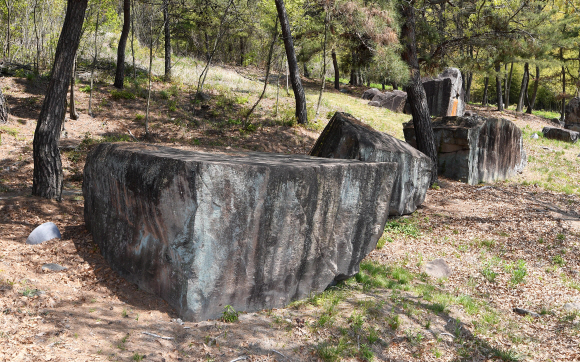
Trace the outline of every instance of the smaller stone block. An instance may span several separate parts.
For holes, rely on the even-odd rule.
[[[565,115],[564,128],[574,131],[580,131],[580,98],[576,97],[571,99],[565,108]]]
[[[51,222],[47,222],[39,226],[33,230],[26,240],[26,244],[34,245],[39,244],[46,241],[57,238],[61,238],[61,234],[58,228],[55,224]]]
[[[450,116],[463,116],[465,111],[464,94],[461,72],[456,68],[447,68],[436,78],[423,81],[423,85],[425,89],[430,114],[435,117]]]
[[[393,90],[382,93],[376,94],[368,104],[372,106],[386,108],[394,112],[402,113],[404,110],[407,98],[407,93],[403,91],[397,90]]]
[[[451,274],[451,270],[450,268],[444,259],[439,258],[429,262],[426,264],[425,269],[426,274],[433,278],[439,279],[440,278],[448,278]]]
[[[545,138],[558,140],[566,142],[573,143],[577,142],[580,136],[580,133],[567,129],[558,128],[552,127],[544,127],[542,131]]]
[[[432,124],[435,138],[435,144],[438,151],[438,173],[447,177],[474,185],[483,182],[490,182],[506,179],[522,171],[526,163],[526,156],[523,147],[522,132],[514,123],[508,120],[499,118],[486,118],[477,115],[466,117],[444,117],[435,119]],[[416,147],[416,139],[412,121],[404,124],[404,133],[406,141]]]
[[[385,133],[379,132],[346,113],[337,112],[329,122],[311,150],[310,155],[321,157],[341,159],[356,159],[367,162],[397,162],[397,173],[392,192],[389,214],[394,215],[410,214],[423,202],[429,185],[433,163],[431,159],[408,144]]]
[[[381,94],[381,90],[380,92],[377,88],[370,88],[364,92],[361,98],[364,100],[372,100],[377,94]]]

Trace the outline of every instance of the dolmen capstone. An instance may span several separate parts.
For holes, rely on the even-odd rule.
[[[430,181],[433,163],[431,159],[407,143],[387,134],[375,130],[347,113],[337,112],[331,119],[311,150],[309,155],[337,159],[355,159],[367,162],[397,162],[397,174],[392,190],[392,196],[389,211],[389,215],[400,215],[409,214],[415,211],[418,205],[423,203]]]
[[[388,91],[381,93],[376,94],[368,104],[368,105],[377,107],[386,108],[394,112],[398,112],[399,113],[403,112],[407,99],[407,93],[403,91],[397,90]]]
[[[565,108],[565,117],[564,126],[565,128],[573,131],[580,132],[580,98],[576,97],[571,99]]]
[[[437,117],[450,116],[463,116],[465,111],[464,94],[461,72],[456,68],[446,68],[440,75],[433,79],[429,79],[423,80],[423,84],[427,97],[427,101],[431,116]]]
[[[86,225],[110,266],[129,281],[162,297],[186,320],[202,320],[220,317],[228,304],[238,311],[252,311],[280,307],[314,292],[321,292],[332,283],[357,274],[360,261],[374,249],[386,223],[392,187],[397,166],[393,163],[367,163],[351,160],[336,160],[313,157],[263,153],[215,154],[188,151],[143,144],[102,143],[93,148],[88,155],[84,171],[83,193],[85,200],[84,215]]]
[[[558,140],[571,143],[574,143],[578,141],[580,134],[579,132],[573,131],[569,129],[565,129],[553,127],[545,127],[541,130],[545,138]]]
[[[522,171],[526,164],[526,156],[523,147],[522,131],[512,122],[502,118],[485,118],[480,115],[459,117],[442,117],[435,119],[432,123],[435,139],[435,145],[438,151],[438,173],[447,177],[474,185],[483,182],[491,182],[506,179],[513,176]],[[412,121],[404,124],[404,133],[406,141],[416,148],[416,141],[414,127]]]

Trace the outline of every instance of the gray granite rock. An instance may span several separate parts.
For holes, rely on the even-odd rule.
[[[26,244],[34,245],[39,244],[46,241],[57,238],[61,238],[61,234],[58,228],[55,224],[51,222],[47,222],[39,226],[33,230],[26,240]]]
[[[500,118],[486,118],[476,115],[468,117],[444,117],[435,119],[432,123],[435,137],[435,144],[438,151],[438,173],[447,177],[474,185],[483,182],[492,182],[509,178],[522,171],[527,162],[523,145],[522,132],[513,122]],[[413,123],[409,122],[404,125],[404,133],[406,141],[413,146],[416,146],[416,142]]]
[[[176,309],[183,320],[201,320],[220,317],[225,306],[230,304],[236,311],[251,311],[281,307],[292,301],[323,290],[330,284],[358,273],[360,261],[374,249],[386,223],[392,187],[396,172],[395,163],[367,163],[351,160],[335,160],[305,156],[260,153],[216,154],[194,152],[144,144],[103,144],[94,147],[86,159],[83,186],[85,223],[110,266],[125,278],[160,296]]]
[[[564,304],[563,309],[569,312],[580,312],[580,302],[572,302]]]
[[[371,88],[367,90],[366,90],[361,97],[364,100],[372,100],[377,94],[381,94],[381,90],[380,92],[377,88]]]
[[[394,112],[398,112],[399,113],[403,112],[406,103],[407,97],[406,92],[398,90],[394,90],[376,94],[368,104],[372,106],[386,108]]]
[[[433,164],[432,160],[408,144],[389,135],[375,130],[346,113],[336,112],[323,131],[310,152],[312,156],[340,159],[355,159],[367,162],[398,162],[397,175],[393,188],[389,215],[400,215],[413,213],[424,200],[430,181],[430,171]]]
[[[541,130],[545,138],[558,140],[566,142],[573,143],[577,142],[580,136],[580,133],[567,129],[558,128],[552,127],[545,127]]]
[[[574,131],[580,132],[580,98],[576,97],[571,99],[565,108],[565,115],[564,128]]]
[[[444,259],[439,258],[429,262],[425,266],[425,273],[431,277],[436,279],[449,277],[451,274],[451,270],[448,265]]]
[[[67,268],[62,266],[58,264],[51,263],[47,263],[42,265],[41,270],[46,272],[51,271],[57,272],[60,271],[67,270]]]
[[[435,117],[450,116],[463,116],[465,110],[464,95],[464,91],[462,87],[462,75],[458,68],[447,68],[437,78],[424,80],[423,85],[425,89],[430,114]]]

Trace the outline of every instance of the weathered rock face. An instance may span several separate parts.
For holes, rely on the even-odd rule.
[[[381,90],[380,92],[377,88],[370,88],[364,92],[361,98],[364,100],[372,100],[377,94],[381,94]]]
[[[458,68],[448,68],[436,78],[422,82],[426,92],[428,105],[431,115],[436,117],[449,116],[463,116],[465,108],[464,99],[464,91],[462,87],[462,75]]]
[[[478,115],[467,117],[446,117],[438,118],[433,121],[433,128],[435,136],[435,143],[438,150],[438,173],[447,177],[474,185],[480,182],[491,182],[508,178],[523,170],[526,163],[526,156],[523,147],[522,132],[514,123],[508,120],[499,118],[484,118]],[[405,140],[411,145],[416,146],[415,132],[412,121],[404,125]]]
[[[395,215],[410,214],[424,201],[431,177],[430,171],[433,164],[432,160],[408,144],[389,135],[375,130],[359,121],[350,114],[337,112],[329,122],[309,154],[313,156],[341,159],[356,159],[367,162],[398,162],[397,175],[393,188],[389,213]]]
[[[374,249],[386,222],[396,165],[392,163],[365,163],[357,161],[258,153],[232,155],[200,153],[142,144],[104,144],[95,147],[88,155],[84,172],[85,223],[108,263],[124,277],[145,289],[160,295],[187,320],[199,320],[219,317],[227,304],[239,311],[250,311],[284,306],[291,301],[325,289],[332,281],[344,279],[357,273],[360,261]]]
[[[376,94],[368,104],[369,105],[379,107],[386,108],[394,112],[403,112],[407,98],[406,92],[398,90],[394,90]]]
[[[545,138],[552,139],[573,143],[577,142],[580,136],[580,133],[572,130],[552,127],[545,127],[541,130]]]
[[[565,121],[564,128],[574,131],[580,132],[580,98],[575,97],[571,99],[565,109]]]

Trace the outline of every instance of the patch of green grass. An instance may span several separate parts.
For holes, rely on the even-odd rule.
[[[19,130],[15,128],[13,128],[6,126],[0,126],[0,134],[5,133],[10,135],[14,137],[17,137]]]
[[[488,264],[484,264],[484,268],[481,270],[481,274],[483,275],[486,280],[492,283],[495,282],[496,276],[497,278],[498,273],[497,273],[490,268],[492,267]]]
[[[230,305],[226,305],[222,314],[221,320],[225,322],[228,323],[238,322],[239,313]]]
[[[510,281],[512,285],[517,285],[523,283],[526,275],[527,275],[527,271],[526,264],[524,260],[519,259],[516,263],[512,264],[511,265],[510,263],[509,270],[511,270],[512,277],[511,277]]]
[[[170,96],[169,92],[165,91],[166,90],[161,90],[158,94],[161,99],[167,100],[171,97]]]
[[[90,93],[91,88],[90,85],[85,85],[87,86],[81,87],[80,86],[79,91],[86,93]]]
[[[387,222],[384,231],[392,235],[400,235],[409,236],[415,238],[420,237],[420,231],[414,218],[402,218]]]
[[[140,355],[140,354],[136,352],[132,357],[132,360],[139,362],[143,360],[145,356],[146,355]]]
[[[397,330],[401,325],[401,320],[398,314],[392,313],[385,318],[385,322],[386,321],[388,326],[393,330]]]
[[[36,295],[39,291],[38,289],[26,287],[26,288],[21,291],[21,294],[26,297],[31,297]]]
[[[464,309],[467,314],[472,315],[479,313],[479,307],[476,302],[473,298],[467,295],[462,295],[458,297],[457,296],[456,300]]]
[[[130,135],[125,134],[111,134],[103,136],[103,142],[130,142],[134,140],[129,136]]]
[[[565,265],[565,262],[562,256],[560,255],[555,255],[552,259],[552,264],[555,265],[559,266],[561,267]]]
[[[508,350],[504,350],[497,348],[493,348],[491,352],[492,357],[500,359],[501,361],[510,362],[518,362],[522,360],[524,360],[516,352],[510,349]]]
[[[135,94],[131,91],[126,89],[118,90],[117,91],[116,89],[111,91],[111,96],[114,100],[127,99],[132,100],[136,98]]]

